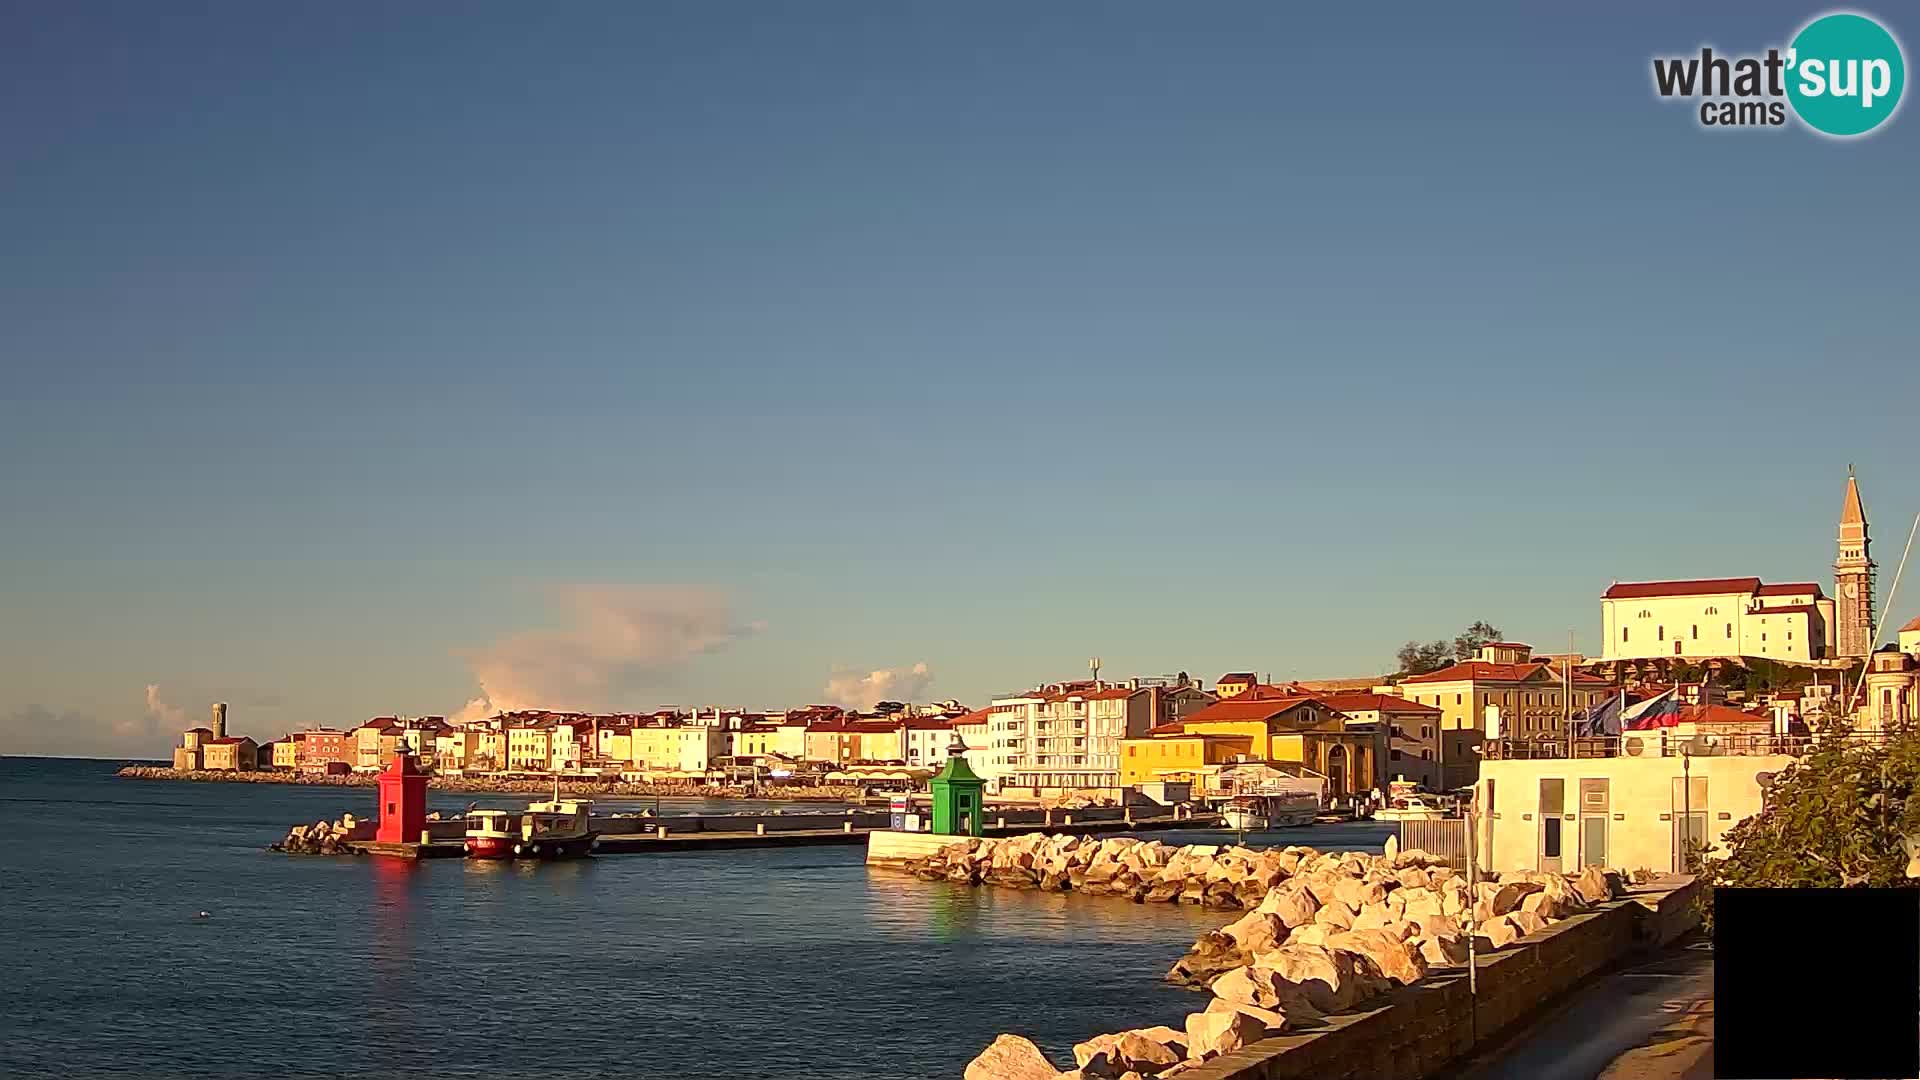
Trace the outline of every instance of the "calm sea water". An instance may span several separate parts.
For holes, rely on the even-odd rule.
[[[557,1078],[612,1077],[813,1080],[959,1077],[965,1063],[1001,1030],[1023,1031],[1070,1065],[1070,1044],[1097,1032],[1181,1019],[1200,999],[1158,981],[1195,935],[1224,916],[1178,906],[930,884],[864,867],[862,847],[619,856],[552,864],[287,857],[262,850],[292,823],[373,811],[371,790],[117,780],[109,762],[0,758],[0,964],[0,1076]],[[1273,833],[1270,842],[1378,850],[1384,829],[1347,826]],[[511,806],[511,801],[454,793],[433,796],[433,809],[456,811],[472,800]],[[752,805],[665,799],[666,813]]]

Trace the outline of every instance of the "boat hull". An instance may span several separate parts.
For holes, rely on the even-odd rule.
[[[465,840],[466,855],[471,858],[490,859],[503,859],[512,858],[514,842],[512,838],[504,836],[467,836]]]
[[[539,839],[515,841],[512,850],[513,857],[527,859],[563,859],[583,857],[591,854],[596,842],[595,833],[561,838],[544,837]]]

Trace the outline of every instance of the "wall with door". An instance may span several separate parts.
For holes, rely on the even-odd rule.
[[[1726,756],[1484,761],[1475,795],[1479,816],[1476,844],[1481,867],[1491,870],[1555,870],[1570,874],[1589,864],[1628,869],[1676,870],[1688,838],[1712,851],[1731,827],[1762,808],[1762,780],[1784,769],[1793,759],[1783,756]]]

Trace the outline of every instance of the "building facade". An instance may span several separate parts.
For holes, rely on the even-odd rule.
[[[1434,672],[1402,679],[1397,685],[1376,687],[1376,692],[1396,695],[1440,710],[1434,746],[1436,786],[1445,791],[1469,786],[1478,778],[1478,752],[1488,707],[1495,707],[1507,735],[1517,738],[1544,738],[1565,734],[1564,719],[1602,701],[1614,690],[1606,681],[1575,671],[1571,675],[1571,703],[1565,673],[1531,656],[1531,647],[1518,643],[1497,643],[1484,647],[1475,660],[1458,663]]]
[[[1349,717],[1317,697],[1286,693],[1287,689],[1258,684],[1233,696],[1123,742],[1121,781],[1128,786],[1158,781],[1194,783],[1196,795],[1218,794],[1221,789],[1216,779],[1223,766],[1252,762],[1298,766],[1326,778],[1326,792],[1336,799],[1383,784],[1379,772],[1385,747],[1382,734],[1363,724],[1349,729]]]
[[[228,737],[208,738],[202,745],[202,768],[209,771],[255,771],[258,763],[258,747],[255,741],[248,737]]]
[[[1376,734],[1376,754],[1385,760],[1373,785],[1385,790],[1388,781],[1406,780],[1433,791],[1439,788],[1438,748],[1439,726],[1442,714],[1438,707],[1420,703],[1394,695],[1366,691],[1325,694],[1321,699],[1346,717],[1349,731],[1369,730]]]
[[[1116,797],[1122,785],[1122,741],[1143,735],[1157,724],[1185,717],[1215,699],[1191,684],[1159,679],[1133,679],[1123,684],[1086,680],[1052,684],[1022,693],[994,698],[987,712],[987,745],[978,760],[970,753],[968,762],[1003,793],[1023,792],[1037,797],[1075,791]]]
[[[1757,577],[1671,581],[1615,583],[1602,595],[1603,660],[1754,657],[1804,664],[1831,656],[1835,606],[1816,583],[1765,584]]]

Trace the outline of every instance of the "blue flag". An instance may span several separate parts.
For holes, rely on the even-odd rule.
[[[1622,727],[1623,697],[1617,692],[1601,703],[1591,706],[1575,721],[1574,730],[1575,737],[1602,737],[1619,735]]]

